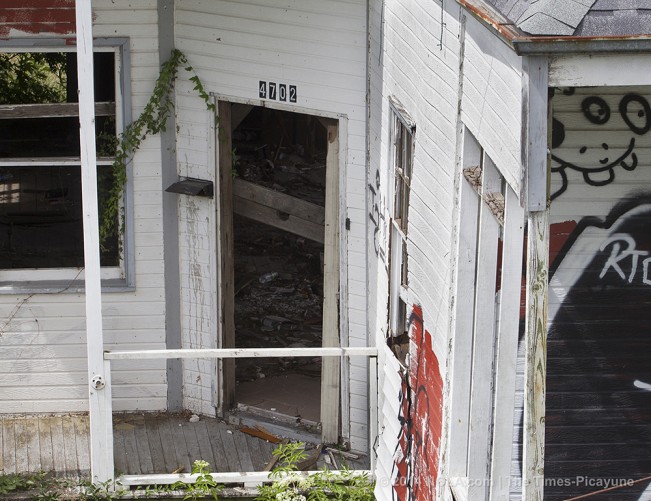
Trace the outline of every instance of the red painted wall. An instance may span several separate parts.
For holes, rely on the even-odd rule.
[[[8,38],[12,31],[18,31],[27,34],[43,34],[69,35],[75,33],[75,0],[2,0],[0,10],[0,38]]]
[[[432,349],[432,341],[430,333],[424,330],[422,308],[416,304],[410,317],[410,366],[409,373],[404,375],[400,397],[401,401],[401,412],[399,416],[401,428],[398,447],[396,451],[394,468],[398,471],[394,482],[393,499],[403,501],[430,501],[435,499],[439,464],[439,451],[442,429],[442,409],[443,385],[438,360]]]

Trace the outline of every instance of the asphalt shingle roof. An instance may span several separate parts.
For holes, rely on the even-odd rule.
[[[554,35],[595,37],[602,36],[618,36],[651,34],[651,0],[486,0],[523,31],[533,35]]]

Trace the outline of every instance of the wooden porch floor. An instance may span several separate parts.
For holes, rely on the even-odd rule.
[[[115,414],[113,418],[115,468],[116,474],[139,474],[183,472],[190,472],[192,462],[198,459],[207,460],[214,472],[262,471],[270,459],[275,445],[264,440],[242,433],[235,427],[216,419],[202,417],[199,422],[190,423],[187,416],[162,413]],[[88,415],[72,414],[70,415],[14,417],[0,417],[0,473],[54,472],[62,476],[88,475],[90,467]]]

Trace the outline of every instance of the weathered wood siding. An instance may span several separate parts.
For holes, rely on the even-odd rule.
[[[445,495],[435,484],[446,472],[444,449],[455,446],[447,443],[447,404],[442,401],[448,393],[451,337],[454,327],[452,278],[456,264],[456,231],[454,225],[458,214],[456,194],[461,123],[473,134],[515,192],[519,193],[521,175],[522,69],[519,58],[492,33],[454,2],[430,2],[418,0],[388,2],[370,1],[370,114],[368,207],[369,303],[369,329],[379,347],[386,344],[390,214],[394,179],[390,149],[389,127],[390,121],[389,96],[397,98],[416,122],[414,158],[408,225],[408,285],[412,319],[419,317],[423,324],[424,337],[419,337],[416,323],[410,327],[410,359],[412,364],[425,363],[428,385],[408,389],[413,392],[411,414],[404,414],[405,391],[397,387],[393,396],[390,381],[395,380],[397,362],[389,350],[380,351],[379,427],[377,451],[378,499],[406,499],[409,494],[418,499],[434,499],[435,495]],[[428,422],[428,444],[414,444],[410,454],[415,454],[407,476],[402,476],[401,467],[404,459],[396,446],[401,421],[407,420],[417,426],[441,412],[439,430],[436,420]],[[427,419],[419,407],[417,391],[426,391],[429,399]],[[418,384],[418,367],[408,383]],[[421,468],[430,472],[424,477],[418,476]],[[417,451],[418,447],[428,447],[427,453]]]
[[[369,64],[370,78],[370,163],[368,191],[369,317],[370,330],[380,348],[379,366],[379,437],[377,450],[378,499],[406,499],[408,490],[419,499],[433,499],[440,455],[441,423],[429,423],[425,414],[435,418],[442,410],[441,398],[447,351],[451,236],[454,200],[454,183],[459,72],[459,10],[454,6],[442,11],[439,4],[425,1],[385,2],[373,1],[370,6],[371,46]],[[432,384],[429,411],[421,416],[422,409],[414,405],[417,389],[410,386],[418,381],[416,365],[412,379],[405,373],[402,382],[398,373],[400,366],[392,352],[386,348],[390,209],[392,205],[394,174],[391,166],[389,128],[390,121],[389,96],[397,97],[416,123],[414,160],[410,199],[408,231],[409,303],[414,309],[412,316],[420,311],[421,333],[432,333],[423,338],[427,346],[412,345],[410,357],[414,360],[428,352],[441,364],[441,372],[436,365],[428,365],[428,377]],[[417,427],[427,422],[428,430],[426,442],[414,444],[407,423]],[[421,470],[428,469],[428,481],[418,475]],[[412,461],[412,468],[405,470],[405,461]],[[419,452],[414,456],[420,446],[428,449]],[[415,323],[410,332],[418,332]]]
[[[83,411],[87,409],[88,387],[87,387],[84,295],[63,292],[56,294],[0,295],[0,412],[6,413]],[[164,295],[161,215],[160,154],[158,137],[151,137],[144,142],[134,158],[134,183],[136,292],[112,292],[103,294],[104,338],[108,349],[159,349],[165,347]],[[94,0],[94,36],[99,37],[129,37],[132,57],[131,78],[132,115],[137,117],[148,99],[158,72],[157,9],[156,0],[143,0],[136,3],[124,0]],[[113,363],[114,410],[157,410],[166,408],[166,378],[164,361]],[[12,28],[11,37],[34,36],[36,27]],[[59,31],[46,30],[41,36],[51,37]],[[28,8],[36,2],[19,2]],[[56,2],[64,7],[75,2]]]
[[[522,58],[504,43],[498,42],[494,34],[489,32],[481,23],[472,16],[467,16],[464,58],[462,120],[495,163],[516,194],[520,194],[521,172],[522,104]]]
[[[350,218],[350,230],[342,232],[341,242],[347,261],[343,274],[347,279],[347,295],[342,296],[341,302],[348,325],[342,334],[343,342],[355,346],[366,346],[366,257],[363,251],[366,229],[366,147],[366,13],[365,2],[359,0],[319,1],[315,0],[280,2],[273,0],[217,1],[179,0],[176,5],[176,44],[187,56],[209,91],[233,99],[258,99],[258,82],[263,79],[297,85],[298,97],[296,109],[305,113],[336,113],[346,117],[340,120],[342,195],[342,216]],[[216,237],[214,201],[180,197],[180,208],[183,333],[185,346],[213,347],[217,336],[215,258]],[[210,115],[192,90],[193,84],[182,78],[177,88],[177,103],[179,131],[178,157],[180,174],[213,180],[215,175],[214,151],[215,147]],[[350,423],[344,423],[343,436],[349,437],[354,448],[367,449],[368,413],[366,384],[354,384],[367,381],[366,363],[356,358],[350,365],[350,392],[342,398],[350,399]],[[210,364],[189,363],[186,367],[185,380],[186,402],[191,408],[208,412],[212,407]]]

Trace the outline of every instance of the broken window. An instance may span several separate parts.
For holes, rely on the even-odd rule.
[[[73,278],[84,265],[82,215],[81,168],[78,109],[77,60],[76,53],[62,50],[57,52],[0,52],[0,154],[0,260],[4,280],[42,280],[46,275],[30,276],[27,270],[40,269],[60,270],[61,273],[48,273],[47,278],[58,279]],[[108,196],[115,183],[112,168],[119,129],[117,109],[121,102],[116,83],[116,71],[119,52],[112,47],[95,53],[94,62],[98,190],[100,225]],[[102,242],[101,265],[107,269],[113,268],[116,276],[104,272],[105,278],[118,278],[120,263],[120,239],[117,229]]]
[[[410,181],[412,169],[414,141],[415,123],[396,99],[391,99],[391,146],[390,159],[395,181],[392,212],[391,213],[389,312],[389,325],[390,343],[399,359],[404,360],[408,349],[407,326],[407,305],[408,267],[407,241],[409,200],[410,194]]]

